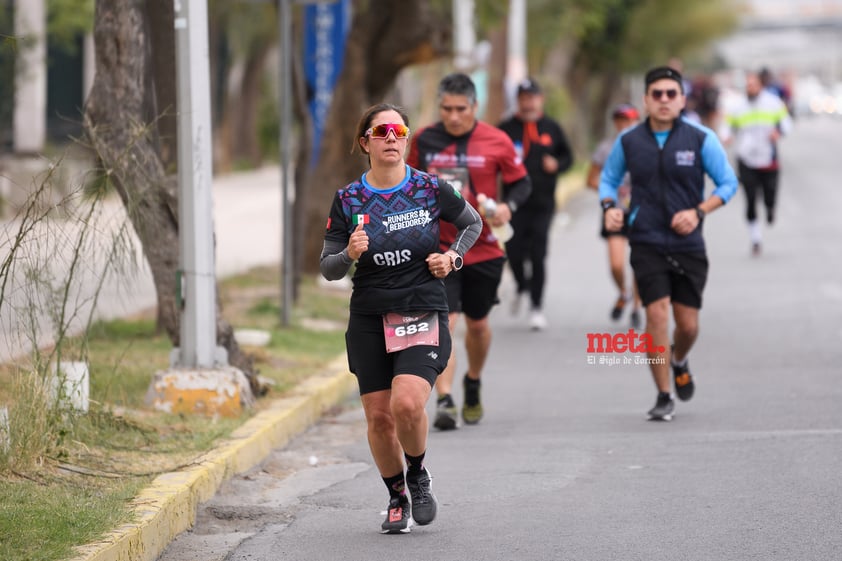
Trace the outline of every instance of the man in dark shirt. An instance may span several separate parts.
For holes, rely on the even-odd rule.
[[[506,244],[507,257],[517,285],[517,291],[512,307],[513,313],[518,313],[522,296],[529,292],[531,304],[530,327],[534,330],[545,329],[547,322],[542,310],[542,304],[545,281],[545,264],[549,232],[556,207],[555,192],[559,175],[569,169],[573,161],[572,151],[561,127],[557,122],[544,114],[544,96],[536,81],[528,79],[519,84],[517,91],[517,113],[498,125],[512,140],[526,168],[532,183],[531,195],[524,204],[513,212],[512,225],[515,233]],[[527,277],[525,267],[526,260],[530,263],[531,276]]]

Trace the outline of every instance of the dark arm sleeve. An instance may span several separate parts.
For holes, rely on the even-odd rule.
[[[507,183],[503,185],[503,199],[508,205],[512,203],[515,208],[521,207],[526,201],[531,193],[532,188],[531,181],[528,175],[511,183]]]
[[[347,245],[350,237],[347,219],[343,210],[341,199],[337,192],[332,204],[327,224],[323,248],[320,258],[320,271],[326,280],[339,280],[345,276],[353,263],[347,251]]]
[[[347,246],[337,241],[332,241],[326,239],[323,248],[320,259],[320,270],[323,276],[327,280],[338,280],[344,277],[349,271],[353,261],[348,254],[347,250]]]
[[[442,219],[455,225],[458,231],[455,240],[449,248],[463,257],[478,239],[482,229],[482,220],[478,212],[459,195],[452,185],[446,182],[441,182],[439,189],[440,196],[441,214]]]

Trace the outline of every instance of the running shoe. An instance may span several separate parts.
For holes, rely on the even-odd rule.
[[[689,362],[685,362],[684,366],[680,366],[672,365],[676,394],[679,399],[683,401],[688,401],[693,397],[694,391],[694,382],[689,370]]]
[[[540,331],[546,329],[547,325],[547,321],[541,310],[537,309],[533,309],[530,315],[530,329],[534,331]]]
[[[674,410],[674,401],[669,393],[663,393],[659,392],[655,405],[648,413],[649,420],[672,421]]]
[[[639,309],[634,309],[630,315],[630,323],[631,327],[635,330],[640,330],[642,326],[641,314]]]
[[[620,296],[611,311],[610,315],[611,319],[615,321],[619,320],[623,312],[627,302],[627,298],[624,296]]]
[[[467,375],[463,378],[464,398],[465,399],[462,410],[462,417],[466,424],[477,424],[483,416],[483,408],[480,399],[480,380],[471,380]]]
[[[406,475],[406,485],[411,494],[412,504],[411,512],[413,520],[419,525],[426,525],[431,523],[435,519],[437,512],[437,500],[431,489],[431,476],[425,467],[417,472],[408,471]]]
[[[444,431],[449,430],[453,430],[457,428],[458,411],[450,395],[449,394],[439,399],[437,403],[435,419],[433,425],[436,429]]]
[[[409,500],[405,494],[390,499],[389,505],[386,514],[386,518],[381,526],[381,533],[390,534],[409,533],[412,524]]]

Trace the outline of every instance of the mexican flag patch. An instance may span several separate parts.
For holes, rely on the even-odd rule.
[[[353,218],[353,224],[355,225],[364,224],[368,224],[370,221],[370,215],[368,214],[356,214]]]

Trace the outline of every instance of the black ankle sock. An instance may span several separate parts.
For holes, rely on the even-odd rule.
[[[422,452],[419,456],[411,456],[405,453],[405,457],[407,464],[408,468],[408,472],[412,472],[415,473],[420,472],[423,468],[423,462],[426,452]]]
[[[405,494],[405,477],[403,471],[398,474],[390,477],[384,477],[382,478],[388,489],[389,490],[390,498],[396,498],[404,494]]]
[[[438,406],[443,404],[448,407],[452,407],[455,405],[451,395],[449,394],[445,394],[438,397],[437,402]]]
[[[465,392],[465,404],[469,406],[474,406],[479,404],[479,391],[481,383],[480,380],[475,380],[470,378],[466,375],[463,381]]]
[[[671,398],[671,394],[668,392],[660,392],[659,390],[658,397],[659,399],[663,398],[664,399],[669,399]]]

